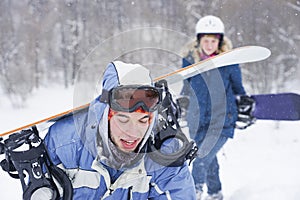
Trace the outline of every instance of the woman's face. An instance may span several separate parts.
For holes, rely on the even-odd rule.
[[[110,135],[111,139],[116,146],[121,150],[125,152],[131,152],[135,150],[140,142],[142,141],[149,127],[150,121],[150,117],[148,113],[132,112],[130,113],[126,112],[122,112],[120,111],[113,115],[110,120]]]
[[[203,35],[205,36],[201,37],[200,41],[200,45],[205,54],[209,56],[210,55],[214,53],[218,50],[219,43],[219,39],[217,38],[215,37],[217,36],[211,35]]]

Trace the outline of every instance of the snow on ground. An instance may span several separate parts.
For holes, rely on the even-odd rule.
[[[223,184],[223,192],[226,200],[298,200],[300,195],[300,132],[300,125],[299,121],[289,122],[281,122],[277,124],[272,121],[258,121],[253,125],[245,130],[237,130],[234,139],[229,141],[221,151],[219,155],[219,160],[221,169],[220,174]],[[27,107],[20,109],[13,109],[8,100],[1,93],[0,106],[0,118],[1,124],[0,129],[0,133],[39,119],[50,116],[58,112],[67,110],[72,108],[73,100],[72,88],[67,90],[56,87],[49,89],[45,89],[35,92],[33,97],[27,103]],[[0,169],[0,185],[1,199],[22,199],[22,191],[20,181],[11,178]],[[3,154],[0,158],[3,159]]]
[[[237,131],[234,139],[229,141],[225,146],[219,156],[221,168],[221,177],[223,181],[223,190],[227,200],[286,200],[284,199],[294,200],[299,199],[300,191],[300,173],[299,169],[300,165],[300,136],[298,131],[300,128],[300,122],[280,122],[279,128],[275,128],[275,123],[271,121],[257,121],[256,124],[246,130],[241,130]]]

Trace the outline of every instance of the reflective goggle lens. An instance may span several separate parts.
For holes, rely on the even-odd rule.
[[[155,88],[150,86],[137,87],[131,86],[122,86],[115,88],[111,91],[110,100],[110,107],[115,110],[119,111],[132,112],[141,107],[146,111],[151,112],[156,111],[157,107],[160,102],[160,95],[159,91]]]

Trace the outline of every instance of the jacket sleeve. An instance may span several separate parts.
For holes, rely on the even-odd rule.
[[[44,139],[44,142],[48,150],[48,154],[54,164],[57,165],[61,163],[61,162],[57,154],[56,153],[56,140],[54,139],[56,134],[54,130],[51,128],[53,128],[52,125],[49,129],[49,130]]]
[[[239,65],[235,65],[231,68],[232,72],[231,70],[231,75],[230,80],[232,84],[230,85],[232,85],[233,93],[236,95],[245,95],[246,93],[242,83],[242,76],[241,71]]]
[[[68,118],[58,121],[49,128],[49,130],[44,139],[45,144],[48,150],[48,153],[52,161],[55,165],[61,164],[61,163],[65,166],[67,165],[71,167],[76,167],[76,163],[79,157],[79,152],[77,152],[77,147],[80,141],[80,139],[74,133],[76,132],[74,126],[73,121],[71,118]]]
[[[151,184],[150,194],[149,199],[155,200],[178,199],[196,199],[195,192],[194,182],[190,172],[187,164],[186,163],[181,167],[165,167],[163,170]]]

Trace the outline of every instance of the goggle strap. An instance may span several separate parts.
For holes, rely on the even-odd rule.
[[[109,101],[109,91],[104,89],[102,89],[102,93],[99,101],[103,103],[108,103]]]

